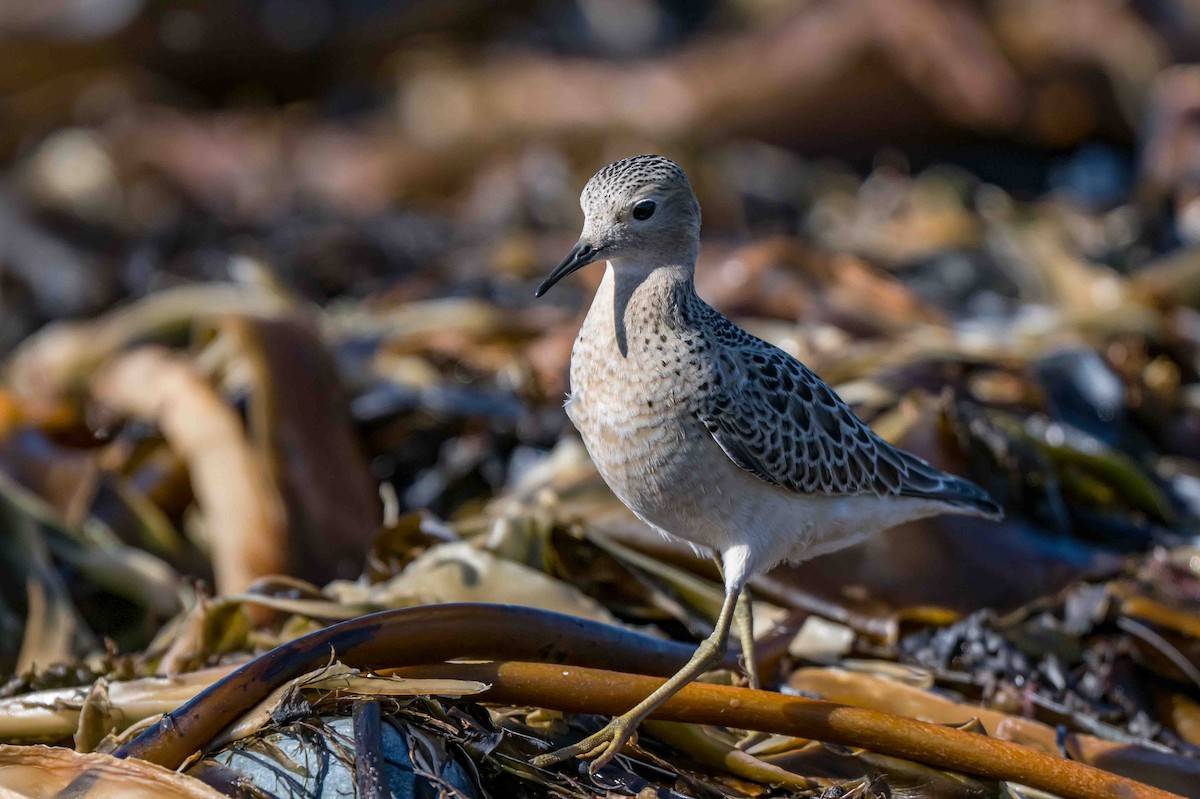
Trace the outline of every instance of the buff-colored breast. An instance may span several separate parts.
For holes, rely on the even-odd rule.
[[[726,458],[695,414],[699,391],[706,382],[711,366],[691,344],[692,337],[670,328],[661,311],[665,292],[675,290],[668,280],[649,277],[624,297],[609,267],[574,346],[571,364],[571,395],[566,407],[596,466],[614,493],[640,517],[667,533],[708,546],[718,543],[711,540],[730,513],[729,503],[741,501],[735,496],[713,497],[698,481],[729,485],[729,480],[741,481],[740,470]]]

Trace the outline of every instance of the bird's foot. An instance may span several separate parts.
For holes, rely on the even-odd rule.
[[[594,774],[612,761],[626,743],[636,739],[637,720],[621,716],[614,719],[601,730],[577,743],[534,758],[531,763],[536,767],[542,768],[577,757],[583,759],[590,759],[589,773]]]

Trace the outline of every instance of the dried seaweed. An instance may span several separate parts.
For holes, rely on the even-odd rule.
[[[1114,775],[1200,797],[1200,190],[1198,18],[1188,2],[825,0],[803,3],[364,4],[13,1],[0,9],[0,39],[12,68],[0,76],[0,298],[0,675],[5,790],[78,790],[90,795],[357,795],[732,797],[1039,797],[1003,765],[1031,751],[1048,790],[1080,772],[1115,787]],[[806,360],[885,437],[985,486],[1009,514],[1002,524],[931,518],[806,564],[780,567],[753,584],[761,678],[782,693],[744,698],[734,652],[668,721],[653,720],[615,765],[595,776],[530,767],[529,758],[598,724],[708,630],[720,590],[712,564],[640,523],[606,488],[560,410],[579,307],[599,276],[583,272],[545,305],[531,291],[574,230],[578,185],[606,159],[653,148],[686,162],[706,212],[698,291],[750,330]],[[779,708],[832,708],[895,714],[896,739],[797,723]],[[782,732],[743,751],[715,709],[735,697],[739,724]],[[165,740],[178,774],[105,753],[159,752]],[[914,730],[952,743],[954,757],[912,746]],[[609,675],[536,666],[526,659],[613,669]],[[362,669],[418,665],[403,681]],[[563,615],[451,602],[517,603]],[[468,654],[501,659],[486,665],[441,662]]]

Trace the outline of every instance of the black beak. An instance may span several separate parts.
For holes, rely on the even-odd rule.
[[[535,297],[542,297],[549,289],[563,278],[592,262],[596,259],[600,251],[581,240],[575,245],[567,256],[550,274],[540,285],[535,292]]]

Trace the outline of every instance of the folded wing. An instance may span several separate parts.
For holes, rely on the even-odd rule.
[[[732,462],[765,481],[795,492],[841,495],[867,493],[930,499],[989,516],[1000,515],[1000,507],[977,485],[941,471],[916,456],[894,447],[875,434],[832,390],[801,362],[779,349],[748,334],[720,317],[724,325],[718,338],[726,344],[715,353],[714,390],[709,393],[698,417]]]

